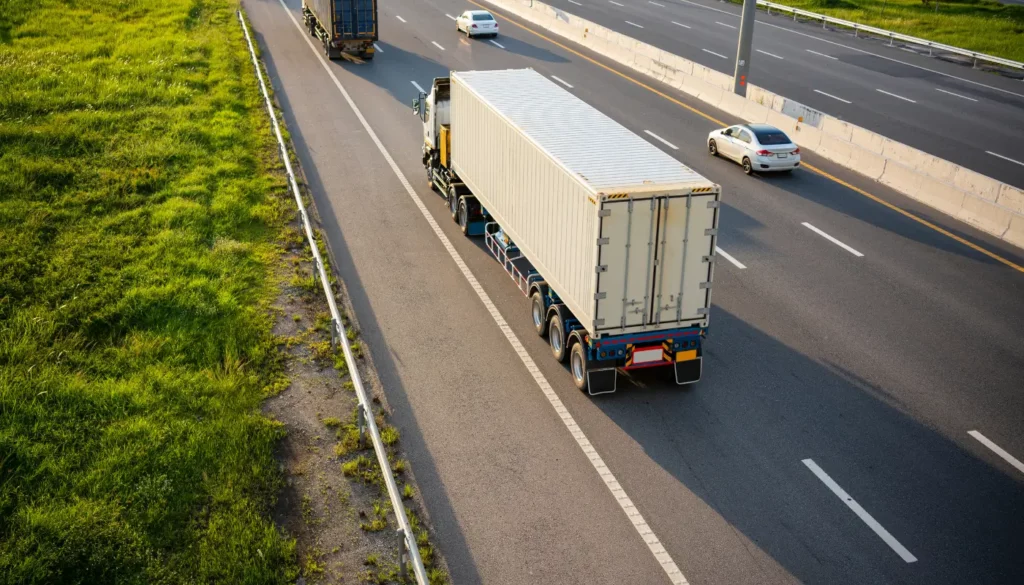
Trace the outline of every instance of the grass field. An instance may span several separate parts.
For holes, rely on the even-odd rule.
[[[93,0],[83,3],[54,0],[0,0],[0,584],[291,583],[297,574],[293,543],[268,520],[282,477],[272,454],[283,429],[260,414],[260,401],[281,386],[281,369],[271,330],[270,308],[278,286],[272,274],[289,201],[276,168],[279,164],[236,16],[237,0]]]
[[[1024,62],[1024,5],[1005,5],[993,0],[940,0],[937,7],[933,0],[773,0],[777,3],[967,49]],[[731,0],[738,3],[742,0]]]

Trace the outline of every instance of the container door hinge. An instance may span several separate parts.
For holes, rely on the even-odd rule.
[[[706,236],[717,236],[717,232],[718,232],[717,228],[707,228],[709,229],[705,229],[704,234]]]
[[[713,286],[711,282],[702,282],[698,285],[700,289],[709,289]]]
[[[705,263],[714,264],[716,260],[717,259],[713,256],[702,256],[702,261]]]
[[[601,217],[608,217],[612,214],[610,209],[602,209],[598,211],[598,216]]]
[[[595,319],[594,321],[594,325],[595,327],[599,327],[604,325],[604,319]]]
[[[712,208],[719,208],[720,206],[720,202],[718,201],[710,201],[708,202],[707,203],[707,208],[711,209]]]
[[[707,308],[698,308],[696,312],[699,315],[708,315],[709,312]]]
[[[610,242],[609,238],[598,238],[597,241],[597,245],[599,246],[608,245]]]
[[[599,292],[594,295],[595,300],[603,300],[607,297],[607,293],[605,292]]]
[[[596,272],[599,273],[606,272],[608,268],[607,265],[599,265],[597,266],[596,267]]]

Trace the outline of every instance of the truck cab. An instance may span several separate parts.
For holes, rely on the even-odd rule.
[[[420,119],[423,125],[422,161],[425,166],[429,185],[444,196],[454,219],[458,222],[459,197],[471,194],[469,190],[459,178],[452,165],[450,93],[450,77],[440,77],[434,79],[429,93],[419,93],[418,98],[413,101],[413,111]]]

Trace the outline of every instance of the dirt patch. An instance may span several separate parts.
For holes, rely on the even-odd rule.
[[[263,407],[266,415],[282,423],[287,432],[276,453],[286,482],[273,513],[274,521],[294,538],[302,575],[299,583],[414,583],[411,569],[406,580],[399,578],[397,525],[369,437],[360,445],[356,418],[357,398],[340,349],[331,348],[329,311],[320,283],[314,281],[310,250],[296,220],[288,237],[281,271],[282,291],[274,307],[276,317],[275,332],[283,358],[283,373],[290,383],[278,394],[268,399]],[[400,431],[387,423],[388,408],[375,373],[359,342],[357,323],[350,319],[341,283],[332,283],[347,336],[358,359],[361,379],[372,399],[375,419],[386,443],[389,458],[432,583],[448,583],[444,562],[434,550],[414,479],[400,448]]]

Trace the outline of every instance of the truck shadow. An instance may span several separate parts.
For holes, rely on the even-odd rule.
[[[383,89],[406,107],[410,107],[418,92],[412,81],[416,82],[426,91],[430,90],[431,83],[434,78],[448,76],[450,72],[449,68],[440,63],[416,53],[410,52],[379,40],[377,44],[381,49],[372,61],[360,64],[343,61],[337,61],[332,64],[343,68],[346,72]]]
[[[617,394],[594,401],[597,408],[643,449],[647,456],[671,476],[662,486],[644,485],[645,490],[664,488],[681,504],[689,500],[688,514],[714,524],[718,515],[751,547],[757,547],[801,583],[871,582],[960,583],[962,572],[970,570],[972,583],[1024,582],[1022,514],[1024,510],[1024,480],[985,462],[961,446],[973,444],[966,428],[951,439],[913,418],[896,395],[837,363],[813,359],[719,307],[714,307],[702,381],[685,389],[667,384],[663,374],[649,370],[636,374]],[[887,547],[801,462],[810,457],[920,560],[908,565]],[[663,519],[648,513],[648,520],[669,551],[700,544],[700,535],[680,533],[677,517]],[[773,570],[765,566],[763,574],[744,579],[759,582]]]

